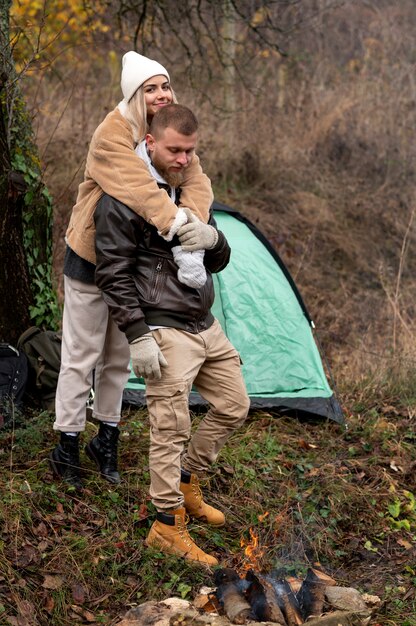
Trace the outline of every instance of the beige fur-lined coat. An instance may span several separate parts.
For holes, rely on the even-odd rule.
[[[97,128],[92,137],[87,157],[84,180],[79,186],[77,200],[73,208],[66,236],[66,240],[71,249],[82,258],[96,264],[94,212],[98,201],[105,192],[129,207],[164,234],[168,233],[177,212],[177,207],[163,189],[159,189],[154,179],[150,174],[146,165],[134,152],[135,146],[131,127],[117,108],[111,111]],[[196,154],[185,172],[185,178],[182,187],[180,206],[189,207],[203,222],[207,221],[213,198],[210,180],[203,172]]]

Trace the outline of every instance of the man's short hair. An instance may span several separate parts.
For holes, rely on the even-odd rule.
[[[168,127],[173,129],[180,134],[187,136],[194,134],[198,128],[198,121],[195,115],[188,107],[178,104],[170,104],[163,107],[158,111],[154,115],[149,128],[149,132],[154,136],[159,136]]]

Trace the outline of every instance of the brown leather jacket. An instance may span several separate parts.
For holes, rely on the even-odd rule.
[[[207,271],[207,281],[201,289],[193,289],[180,282],[177,277],[178,268],[173,259],[171,245],[158,235],[155,227],[150,225],[125,205],[105,194],[99,201],[95,212],[96,240],[96,255],[97,259],[95,278],[97,286],[103,291],[103,296],[117,325],[126,335],[129,342],[150,331],[148,324],[179,328],[192,333],[197,333],[211,326],[214,320],[210,310],[214,300],[214,289],[211,273],[219,272],[229,263],[230,248],[222,232],[218,231],[218,241],[214,249],[205,251],[204,261]],[[216,227],[212,212],[208,223]]]

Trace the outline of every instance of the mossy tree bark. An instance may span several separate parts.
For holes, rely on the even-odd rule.
[[[56,311],[56,303],[51,284],[51,199],[41,180],[41,171],[30,118],[27,114],[12,56],[9,34],[9,12],[12,0],[0,0],[0,294],[0,340],[15,344],[20,334],[32,323],[40,324],[44,321],[50,326],[53,315]]]

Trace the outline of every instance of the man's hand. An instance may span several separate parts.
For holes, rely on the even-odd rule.
[[[204,250],[212,249],[216,244],[218,240],[218,234],[215,228],[200,221],[188,208],[183,208],[188,218],[188,223],[180,228],[177,233],[183,250],[185,251],[192,252],[198,250]]]
[[[156,341],[153,337],[151,333],[147,333],[129,344],[131,358],[134,372],[138,378],[142,376],[151,379],[161,379],[161,367],[166,367],[168,364],[161,351]]]

